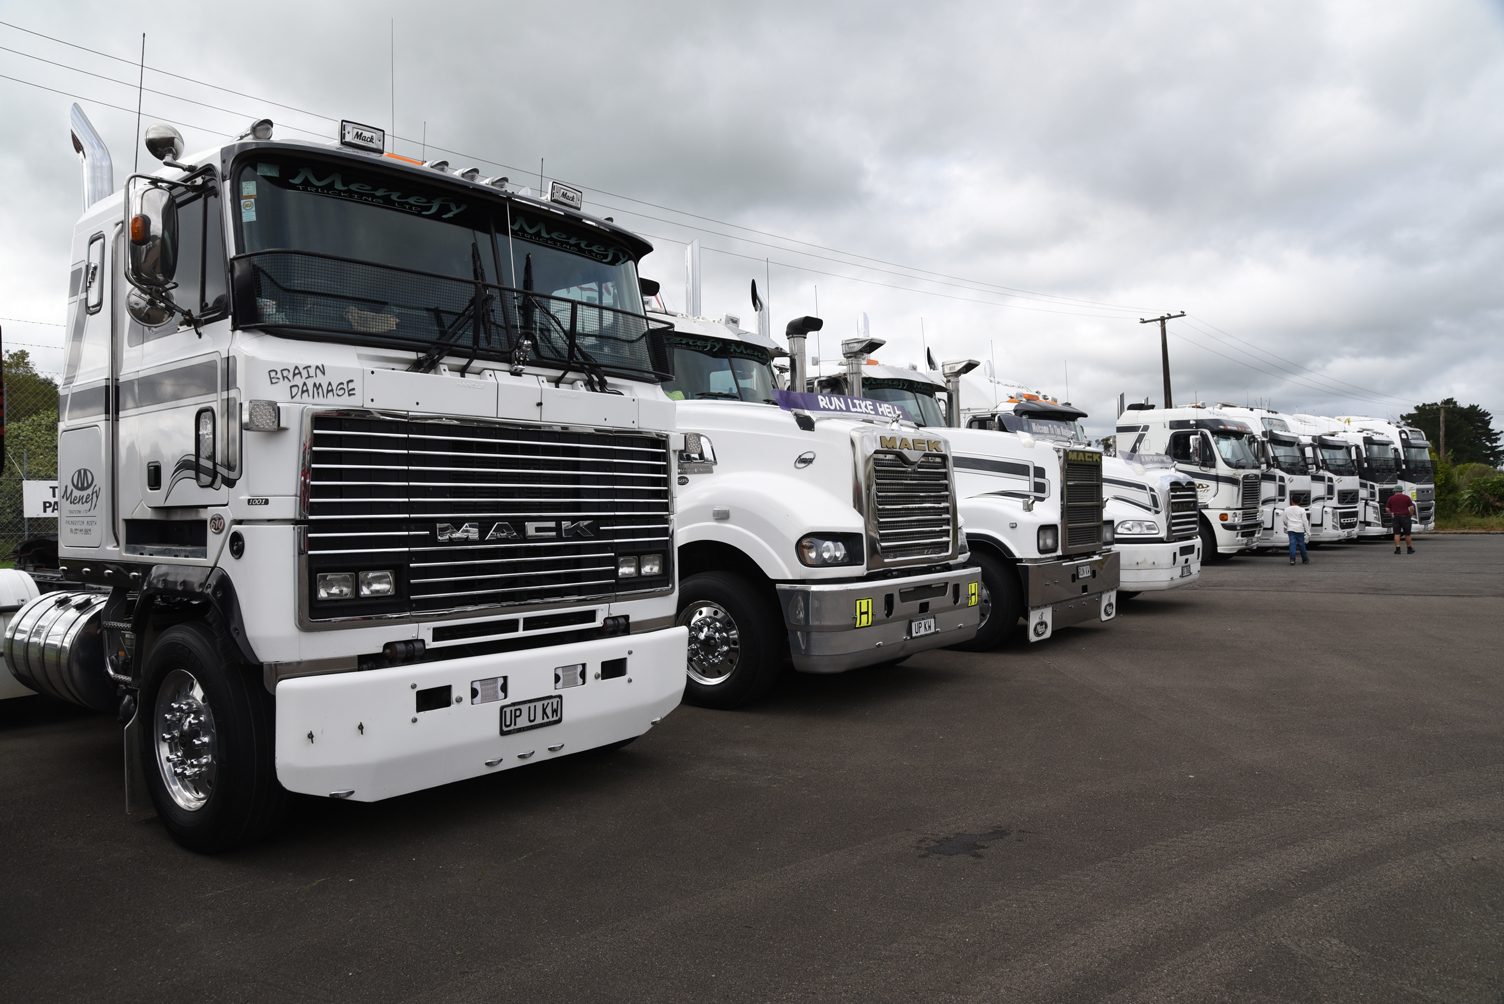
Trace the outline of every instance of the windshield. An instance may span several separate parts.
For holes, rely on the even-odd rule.
[[[913,385],[894,381],[862,380],[862,393],[865,398],[898,404],[906,410],[910,419],[922,427],[945,427],[946,421],[935,396],[929,387],[918,388]]]
[[[1258,469],[1261,465],[1247,435],[1219,431],[1211,434],[1218,452],[1225,464],[1236,469]]]
[[[731,341],[674,333],[667,336],[673,360],[673,377],[663,384],[669,396],[677,400],[692,399],[724,399],[776,404],[775,386],[770,354],[759,348]]]
[[[1349,450],[1343,446],[1335,446],[1322,444],[1320,450],[1323,466],[1331,473],[1339,475],[1355,475],[1357,470]]]
[[[1282,442],[1271,437],[1270,447],[1275,466],[1280,470],[1288,474],[1305,474],[1310,473],[1299,445]]]
[[[1424,447],[1406,446],[1403,451],[1407,472],[1411,475],[1411,479],[1418,482],[1431,480],[1434,476],[1434,472],[1428,448]]]
[[[1364,448],[1365,463],[1372,473],[1379,475],[1393,475],[1396,471],[1396,465],[1392,448],[1389,443],[1365,443]]]
[[[240,254],[235,261],[238,322],[295,336],[332,337],[351,343],[397,343],[424,349],[510,359],[514,346],[526,336],[533,361],[571,365],[577,360],[644,375],[662,371],[667,360],[643,313],[635,260],[639,252],[616,234],[560,212],[449,186],[371,164],[290,151],[263,151],[243,161],[234,175]]]

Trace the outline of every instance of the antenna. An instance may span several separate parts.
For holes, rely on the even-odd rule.
[[[539,189],[540,197],[544,196],[544,184],[543,180],[544,174],[544,158],[540,156],[539,181]]]
[[[1066,401],[1071,402],[1071,397],[1069,389],[1069,371],[1068,360],[1064,362],[1065,374],[1065,379]]]
[[[144,88],[144,57],[146,42],[146,34],[142,33],[140,65],[138,80],[138,105],[137,109],[135,142],[133,144],[135,151],[135,156],[133,164],[133,173],[137,173],[139,166],[139,154],[142,143],[141,137],[142,96]]]
[[[395,17],[389,19],[389,67],[391,114],[391,152],[395,152],[396,129],[395,124]]]

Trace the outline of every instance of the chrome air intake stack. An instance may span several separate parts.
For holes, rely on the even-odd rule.
[[[107,147],[79,105],[74,103],[70,111],[70,128],[72,143],[83,164],[83,206],[85,210],[114,192],[112,160]]]

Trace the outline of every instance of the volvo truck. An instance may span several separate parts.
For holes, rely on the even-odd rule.
[[[663,329],[646,318],[636,264],[650,244],[581,210],[579,191],[554,182],[547,198],[527,198],[498,180],[386,153],[381,130],[345,121],[335,144],[279,141],[265,119],[235,141],[187,156],[173,128],[149,127],[145,144],[162,165],[114,190],[109,152],[76,105],[72,141],[83,158],[85,209],[73,232],[65,364],[60,400],[58,572],[72,587],[44,592],[12,615],[4,638],[7,666],[31,690],[118,714],[124,723],[129,796],[145,791],[171,836],[196,851],[222,850],[266,833],[292,793],[366,802],[635,740],[675,708],[683,693],[687,630],[677,624],[673,404],[661,388],[671,363]]]
[[[1394,444],[1397,489],[1411,497],[1416,506],[1415,532],[1430,532],[1435,530],[1436,502],[1435,475],[1430,446],[1423,429],[1372,417],[1336,416],[1336,420],[1347,428],[1381,435]]]
[[[1178,470],[1196,480],[1203,561],[1216,562],[1253,547],[1261,529],[1262,467],[1258,451],[1258,437],[1249,423],[1204,405],[1165,409],[1130,402],[1118,419],[1114,437],[1119,453],[1160,453],[1168,455]]]
[[[1382,432],[1354,427],[1333,417],[1323,417],[1324,421],[1334,429],[1330,437],[1345,444],[1356,468],[1359,481],[1359,539],[1384,539],[1392,536],[1392,517],[1387,508],[1389,498],[1401,490],[1398,480],[1399,465],[1398,458],[1399,452],[1395,442]]]
[[[1311,524],[1310,542],[1319,544],[1347,542],[1357,539],[1360,519],[1360,490],[1356,466],[1347,443],[1330,435],[1335,429],[1330,422],[1308,414],[1281,415],[1281,420],[1297,436],[1312,479]]]
[[[928,372],[873,364],[868,356],[883,344],[878,338],[843,341],[844,371],[837,380],[847,392],[884,405],[901,408],[922,428],[949,439],[955,458],[957,487],[973,562],[981,573],[985,608],[973,648],[992,648],[1022,634],[1030,643],[1045,640],[1060,628],[1085,622],[1113,620],[1117,612],[1122,556],[1112,545],[1112,524],[1104,518],[1103,457],[1099,449],[1070,441],[978,429],[956,428],[958,393],[950,394],[946,410],[938,399],[948,391],[944,377]],[[944,364],[957,378],[979,365],[974,359]]]
[[[1298,436],[1291,431],[1288,422],[1277,412],[1267,409],[1242,408],[1228,404],[1218,404],[1218,411],[1245,422],[1254,430],[1256,445],[1263,467],[1261,478],[1261,525],[1252,547],[1259,549],[1286,549],[1289,540],[1283,528],[1283,512],[1288,504],[1297,504],[1307,511],[1311,527],[1310,540],[1314,541],[1315,515],[1312,509],[1313,484],[1309,465]]]

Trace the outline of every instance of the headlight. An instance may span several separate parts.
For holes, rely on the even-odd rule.
[[[639,560],[637,556],[622,556],[617,558],[617,567],[616,571],[619,578],[634,577],[638,575],[639,567]]]
[[[395,592],[395,578],[393,572],[389,570],[376,570],[374,571],[360,571],[358,577],[358,589],[360,598],[380,598],[392,596]]]
[[[1115,523],[1115,534],[1119,536],[1148,535],[1158,535],[1159,527],[1153,521],[1141,520],[1123,520]]]
[[[640,571],[643,576],[656,576],[663,574],[664,562],[663,554],[645,554],[640,556]]]
[[[1110,545],[1114,543],[1115,539],[1115,526],[1114,521],[1108,520],[1104,520],[1102,526],[1102,543],[1105,545]]]
[[[331,572],[327,573],[318,573],[316,577],[316,592],[318,600],[335,600],[352,598],[354,591],[354,575],[349,572]]]
[[[1059,546],[1059,531],[1056,525],[1047,525],[1039,527],[1037,538],[1037,545],[1040,553],[1053,553]]]
[[[812,567],[859,565],[864,560],[860,536],[856,534],[814,534],[801,538],[797,544],[797,553],[802,564]]]

